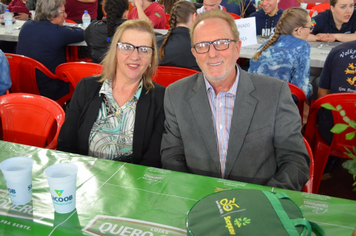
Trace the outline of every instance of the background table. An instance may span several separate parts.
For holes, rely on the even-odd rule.
[[[273,190],[268,187],[227,180],[195,175],[94,158],[0,141],[0,161],[16,156],[25,156],[30,157],[34,160],[33,173],[33,201],[23,206],[15,206],[11,204],[2,174],[0,178],[0,235],[67,235],[113,235],[126,226],[130,228],[150,232],[145,235],[186,235],[185,228],[185,220],[187,212],[199,199],[218,190],[225,189],[249,188],[267,190]],[[307,219],[316,222],[325,229],[327,235],[338,236],[350,236],[356,225],[356,201],[349,200],[280,189],[274,189],[275,192],[283,191],[291,197],[302,209]],[[46,178],[43,172],[50,164],[70,162],[78,165],[77,190],[77,207],[75,212],[61,215],[54,212]]]
[[[310,65],[311,67],[318,68],[323,68],[326,58],[332,48],[341,43],[339,42],[328,43],[320,42],[309,42],[311,49],[310,60],[311,58]],[[240,57],[243,58],[251,59],[257,51],[257,50],[266,39],[264,38],[258,37],[258,44],[257,44],[241,47]]]

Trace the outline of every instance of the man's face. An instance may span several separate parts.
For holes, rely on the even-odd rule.
[[[208,53],[198,54],[193,47],[192,52],[195,57],[198,64],[207,79],[212,82],[222,81],[235,75],[235,65],[240,53],[241,41],[236,42],[230,41],[228,49],[221,51],[217,51],[211,43]],[[219,18],[211,18],[202,21],[195,27],[194,32],[193,40],[193,44],[204,42],[209,42],[214,41],[220,39],[229,39],[233,40],[233,34],[229,25],[226,21]]]
[[[203,3],[203,5],[205,9],[205,11],[209,11],[217,9],[219,9],[219,5],[221,2],[221,0],[204,0]]]

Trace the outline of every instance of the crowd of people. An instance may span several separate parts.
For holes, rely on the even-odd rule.
[[[66,61],[65,48],[67,44],[86,41],[93,62],[102,64],[104,69],[100,75],[82,79],[76,87],[72,98],[66,108],[66,118],[59,135],[57,149],[101,158],[138,164],[294,190],[301,190],[308,180],[310,161],[303,139],[299,113],[287,83],[292,83],[302,89],[308,98],[312,95],[312,87],[309,82],[310,72],[310,44],[306,41],[345,42],[330,52],[321,75],[318,93],[319,97],[332,93],[356,91],[355,84],[350,84],[345,71],[356,58],[355,41],[356,18],[353,0],[330,0],[330,9],[311,18],[305,9],[298,7],[282,9],[278,7],[279,0],[262,0],[257,11],[246,11],[255,3],[244,3],[244,15],[256,18],[256,35],[270,38],[260,47],[250,62],[248,73],[237,64],[241,48],[240,36],[234,20],[221,0],[204,0],[200,6],[187,1],[169,1],[133,0],[134,8],[129,12],[131,2],[127,0],[104,0],[102,10],[104,17],[97,20],[97,0],[36,0],[35,5],[35,18],[26,22],[21,29],[16,49],[16,53],[36,59],[53,72],[58,65]],[[159,65],[190,68],[201,72],[172,84],[166,88],[152,81],[152,76]],[[67,82],[51,79],[38,72],[37,83],[41,94],[55,100],[68,93],[69,89]],[[0,50],[0,95],[11,87],[9,66],[4,55]],[[88,10],[93,22],[85,29],[63,26],[66,18],[80,23],[83,10]],[[325,114],[318,125],[326,131],[330,131],[330,114]],[[156,35],[153,29],[163,29],[166,24],[165,14],[170,14],[168,32],[164,35]],[[20,1],[26,7],[31,0],[13,0],[8,8]],[[325,136],[330,142],[330,134],[325,131]]]

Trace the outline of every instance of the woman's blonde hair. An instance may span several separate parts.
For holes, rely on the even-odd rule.
[[[120,42],[123,33],[127,30],[136,30],[142,32],[146,32],[150,34],[152,41],[152,46],[154,49],[152,54],[151,61],[150,65],[144,73],[142,77],[143,79],[143,83],[148,92],[152,88],[154,87],[151,77],[154,72],[156,71],[158,64],[157,52],[155,40],[155,35],[152,27],[150,23],[146,21],[142,20],[130,20],[126,21],[118,27],[112,39],[112,41],[108,51],[105,57],[102,62],[104,68],[101,74],[101,82],[115,77],[116,72],[117,58],[117,43]]]
[[[305,9],[298,7],[294,7],[288,9],[284,11],[281,17],[276,26],[276,29],[274,34],[270,40],[264,45],[260,51],[256,52],[254,56],[253,57],[254,60],[258,60],[263,51],[264,51],[269,47],[275,43],[278,39],[280,35],[292,35],[295,29],[299,27],[311,27],[311,25],[307,26],[309,14],[308,13]]]

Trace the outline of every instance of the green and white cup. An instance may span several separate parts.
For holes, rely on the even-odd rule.
[[[0,167],[5,179],[9,194],[11,200],[14,205],[23,205],[29,203],[32,199],[32,173],[33,159],[26,157],[12,157],[1,162]]]
[[[54,208],[57,213],[64,214],[68,213],[74,210],[76,206],[76,178],[78,169],[76,165],[69,163],[61,163],[59,164],[55,164],[50,166],[46,168],[44,172],[48,181],[49,186]]]

